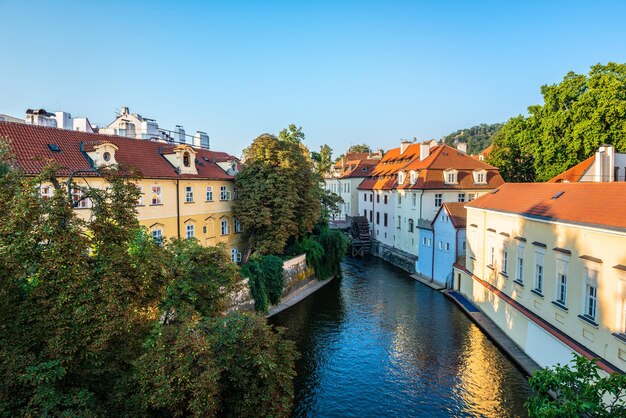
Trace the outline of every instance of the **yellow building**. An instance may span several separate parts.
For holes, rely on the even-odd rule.
[[[486,314],[534,360],[543,367],[569,363],[574,351],[589,358],[598,357],[600,367],[607,372],[626,371],[626,183],[527,184],[505,184],[488,194],[467,204],[467,249],[465,265],[457,263],[454,269],[454,287],[466,296]]]
[[[38,175],[48,161],[55,161],[61,168],[59,174],[67,179],[71,176],[77,187],[73,192],[76,209],[81,217],[89,218],[91,203],[86,199],[82,199],[83,187],[105,188],[105,182],[94,170],[99,167],[117,164],[136,168],[143,176],[138,182],[142,195],[137,205],[139,222],[150,231],[156,240],[168,238],[196,238],[204,245],[213,245],[224,242],[230,250],[232,261],[240,261],[243,248],[241,224],[232,216],[233,199],[237,196],[234,187],[234,177],[240,164],[237,159],[225,153],[211,151],[184,144],[180,145],[158,142],[5,122],[0,122],[0,136],[7,139],[20,167],[28,175]],[[50,185],[42,184],[41,189],[42,196],[49,196],[54,191]]]

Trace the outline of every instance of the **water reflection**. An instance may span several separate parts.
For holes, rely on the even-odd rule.
[[[295,416],[352,416],[356,417],[389,415],[402,416],[525,416],[523,402],[530,392],[524,375],[443,295],[415,282],[404,273],[373,257],[364,261],[345,259],[343,279],[335,281],[294,307],[274,317],[272,323],[288,327],[287,335],[296,341],[302,355],[297,365]]]

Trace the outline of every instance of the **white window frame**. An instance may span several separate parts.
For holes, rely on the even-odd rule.
[[[151,235],[153,239],[158,245],[162,245],[163,241],[163,233],[161,228],[155,228],[151,230]]]
[[[185,202],[188,203],[193,203],[193,186],[185,186]]]
[[[222,236],[228,235],[230,231],[229,232],[230,227],[229,223],[227,219],[222,219],[220,222],[220,231]]]
[[[227,186],[220,186],[220,201],[226,201],[230,200],[230,193],[227,189]]]
[[[569,260],[557,256],[556,260],[555,271],[555,302],[563,306],[567,306],[567,290],[568,282]],[[564,281],[561,280],[563,277]]]
[[[466,201],[466,194],[464,193],[459,193],[457,198],[458,202],[463,203]]]
[[[185,231],[186,235],[186,239],[194,238],[195,236],[195,225],[192,223],[187,223],[186,226]]]
[[[40,188],[40,197],[44,200],[46,200],[52,198],[53,194],[53,187],[50,185],[41,185]]]
[[[240,220],[238,219],[234,219],[234,232],[236,233],[240,233],[243,231]]]
[[[518,244],[517,248],[516,257],[516,276],[515,280],[523,284],[524,282],[525,264],[524,259],[525,245]]]
[[[539,293],[543,294],[543,287],[545,283],[545,274],[544,255],[546,254],[540,251],[535,251],[534,262],[534,269],[533,274],[534,280],[533,285],[533,289]]]
[[[161,186],[155,184],[151,186],[151,205],[162,205],[163,203]]]
[[[74,209],[86,209],[90,207],[90,199],[86,198],[83,198],[84,194],[83,189],[78,186],[73,187],[71,192],[72,198],[72,202]]]
[[[584,275],[583,288],[584,292],[583,297],[583,303],[582,305],[583,309],[582,316],[588,320],[590,320],[595,323],[598,323],[598,298],[599,270],[596,266],[592,266],[588,264],[583,269]],[[593,295],[589,290],[594,289]],[[590,310],[592,311],[593,315],[589,314]]]
[[[502,246],[502,259],[501,272],[506,275],[508,275],[508,243],[507,241],[503,241]]]
[[[211,186],[206,186],[205,196],[205,200],[208,202],[212,202],[213,200],[213,187]]]
[[[443,194],[441,193],[436,193],[435,196],[435,207],[438,208],[442,206],[443,200]]]
[[[140,184],[136,185],[139,191],[139,196],[137,204],[137,206],[144,206],[144,195],[145,197],[144,189],[143,185],[138,185]]]

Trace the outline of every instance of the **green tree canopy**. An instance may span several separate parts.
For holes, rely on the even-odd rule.
[[[320,147],[320,152],[314,152],[316,151],[311,152],[311,159],[313,160],[315,167],[315,172],[322,178],[330,169],[333,163],[332,158],[332,148],[325,144]]]
[[[290,124],[286,129],[281,130],[278,136],[280,140],[300,144],[304,141],[305,137],[304,133],[302,131],[302,127],[298,127],[294,124]]]
[[[542,86],[541,91],[544,101],[544,105],[535,105],[528,108],[529,115],[515,117],[506,122],[502,130],[494,136],[494,148],[487,161],[500,169],[506,181],[546,181],[589,157],[603,144],[613,144],[618,152],[626,152],[626,64],[609,63],[605,65],[598,64],[593,66],[588,74],[568,73],[559,84]]]
[[[458,130],[444,137],[443,142],[447,145],[454,146],[456,141],[467,143],[467,150],[468,154],[477,154],[491,145],[493,137],[502,127],[503,123],[489,124],[482,124],[464,129]]]
[[[319,177],[313,172],[313,163],[305,146],[298,142],[282,140],[271,134],[261,134],[244,152],[244,165],[236,180],[238,195],[234,208],[234,214],[241,222],[248,237],[250,249],[247,253],[257,252],[261,254],[281,254],[290,238],[299,237],[309,232],[318,220],[321,214]]]
[[[295,349],[293,344],[272,331],[264,319],[247,314],[223,314],[227,298],[241,283],[238,266],[231,263],[225,247],[203,248],[196,240],[174,241],[161,246],[140,226],[136,216],[136,204],[139,194],[132,173],[117,169],[100,172],[108,183],[107,189],[84,189],[85,197],[93,202],[92,217],[85,222],[76,216],[66,184],[56,178],[57,167],[49,166],[36,178],[26,177],[15,165],[5,142],[0,140],[0,377],[0,416],[258,416],[259,411],[275,416],[288,416],[292,404]],[[42,183],[53,183],[56,192],[46,200],[39,195],[39,188]],[[238,393],[244,387],[251,392]]]

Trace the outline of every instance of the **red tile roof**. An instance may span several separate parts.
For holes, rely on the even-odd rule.
[[[462,202],[445,202],[442,206],[437,214],[433,220],[437,219],[440,211],[445,209],[449,215],[451,220],[454,227],[458,229],[462,229],[466,227],[467,211],[465,208],[466,203]]]
[[[399,147],[388,152],[372,174],[372,178],[365,179],[358,188],[362,190],[385,189],[491,189],[500,186],[504,182],[496,168],[486,163],[472,158],[466,154],[446,145],[440,145],[431,149],[429,156],[422,161],[420,157],[419,144],[413,144],[408,147],[404,154],[399,155]],[[444,183],[444,171],[448,169],[454,169],[458,171],[456,184]],[[486,170],[486,184],[475,184],[473,178],[473,170]],[[397,182],[397,174],[401,171],[407,173],[405,182],[400,186]],[[409,177],[409,171],[415,171],[417,175],[416,183],[410,184]]]
[[[91,171],[92,167],[86,152],[93,150],[94,146],[103,143],[111,143],[119,147],[114,156],[118,163],[134,167],[146,178],[186,178],[233,179],[212,160],[223,161],[232,157],[226,153],[195,148],[196,154],[198,175],[179,175],[174,168],[163,156],[163,152],[170,144],[128,138],[124,137],[89,133],[8,122],[0,122],[0,137],[8,138],[11,149],[16,156],[18,165],[29,175],[39,174],[48,161],[54,161],[62,167],[59,175],[67,175],[78,170]],[[60,148],[60,152],[53,152],[48,145],[53,144]]]
[[[572,167],[564,172],[549,180],[548,183],[578,182],[582,178],[585,173],[595,161],[595,155],[592,156],[576,165]]]
[[[540,219],[559,221],[592,226],[607,229],[626,231],[626,182],[607,182],[603,183],[508,183],[501,186],[496,193],[488,193],[473,201],[466,204],[466,208],[477,208],[517,214]]]

